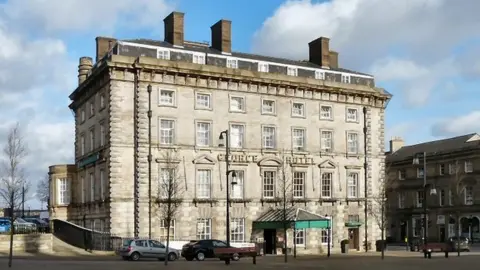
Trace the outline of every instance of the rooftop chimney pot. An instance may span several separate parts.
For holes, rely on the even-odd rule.
[[[393,153],[397,151],[401,148],[404,147],[405,143],[403,139],[400,137],[392,137],[392,138],[389,143],[390,145],[389,153]]]
[[[96,57],[95,62],[97,62],[101,59],[112,49],[113,45],[117,40],[113,38],[107,37],[96,37]]]
[[[231,21],[222,19],[218,21],[218,22],[211,26],[211,41],[212,45],[211,47],[219,51],[226,53],[231,53]]]
[[[322,67],[323,68],[330,68],[330,56],[329,43],[330,39],[325,37],[321,37],[317,39],[312,41],[308,44],[309,46],[309,61]]]
[[[174,11],[167,16],[164,20],[164,41],[169,43],[175,46],[183,47],[184,43],[184,13]]]
[[[93,59],[90,57],[80,57],[79,61],[78,72],[78,85],[80,85],[87,79],[89,71],[92,69],[93,65]]]

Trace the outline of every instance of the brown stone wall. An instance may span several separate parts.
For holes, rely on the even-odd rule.
[[[52,251],[52,234],[25,234],[23,235],[14,235],[13,249],[14,253],[17,252],[40,253],[48,253]],[[10,242],[10,235],[0,235],[0,254],[8,254],[9,250]]]

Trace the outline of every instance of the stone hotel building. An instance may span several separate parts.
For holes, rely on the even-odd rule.
[[[153,237],[165,237],[167,231],[157,205],[158,181],[168,164],[174,163],[183,186],[182,201],[170,230],[174,240],[209,238],[226,239],[226,190],[225,147],[218,147],[220,132],[229,129],[231,170],[237,171],[236,183],[231,189],[231,242],[267,241],[267,253],[273,253],[283,240],[282,230],[255,227],[256,222],[277,222],[282,193],[279,186],[281,170],[292,183],[288,187],[288,211],[295,219],[302,215],[332,219],[331,237],[333,246],[338,247],[341,240],[350,239],[351,248],[361,249],[364,237],[364,215],[365,197],[373,196],[378,181],[384,175],[384,112],[391,95],[375,85],[373,76],[341,68],[338,64],[338,53],[330,50],[328,38],[321,37],[309,43],[309,59],[304,62],[231,51],[231,21],[220,20],[211,27],[211,44],[184,41],[184,13],[174,12],[164,19],[165,35],[164,41],[140,39],[126,40],[96,37],[96,62],[87,56],[80,59],[77,87],[70,96],[72,102],[70,107],[75,116],[75,165],[51,165],[50,170],[52,191],[50,204],[52,216],[90,228],[122,236],[148,236],[150,219]],[[327,243],[328,233],[323,229],[300,229],[295,231],[297,252],[320,252]],[[379,230],[374,220],[368,219],[369,243],[379,237]],[[149,161],[151,165],[153,208],[149,220]],[[176,158],[167,162],[164,157],[167,152]],[[151,134],[152,156],[149,156],[149,130]],[[365,153],[368,172],[364,171]],[[149,85],[152,91],[149,99]]]

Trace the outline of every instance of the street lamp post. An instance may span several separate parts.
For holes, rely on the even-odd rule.
[[[424,159],[423,160],[423,199],[422,203],[423,209],[423,223],[424,247],[423,245],[424,258],[427,258],[427,253],[428,235],[427,237],[428,229],[428,223],[427,212],[428,214],[427,199],[428,191],[430,187],[431,186],[427,184],[427,154],[428,153],[425,152],[414,155],[413,161],[413,165],[419,165],[420,163],[420,158]],[[436,195],[436,190],[437,189],[433,188],[429,191],[431,195]]]
[[[225,147],[226,155],[225,154],[226,168],[226,242],[228,247],[230,247],[230,210],[229,212],[230,205],[230,183],[232,186],[237,184],[235,180],[236,176],[236,172],[234,170],[230,170],[229,153],[230,153],[229,136],[229,131],[228,129],[221,132],[219,136],[219,147]],[[230,258],[225,259],[225,264],[230,264]],[[229,179],[230,174],[232,177],[232,181],[233,182],[229,183]]]

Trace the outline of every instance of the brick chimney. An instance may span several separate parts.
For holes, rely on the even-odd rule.
[[[94,61],[98,62],[101,59],[113,48],[114,44],[117,40],[113,38],[105,37],[96,37],[96,60]]]
[[[390,140],[389,145],[390,143],[390,153],[394,153],[395,152],[401,148],[405,145],[404,140],[400,137],[394,137]]]
[[[79,61],[78,72],[78,85],[80,85],[86,80],[88,76],[88,72],[92,69],[93,65],[93,59],[90,57],[80,57]]]
[[[309,46],[309,61],[312,63],[319,65],[323,68],[330,68],[330,58],[329,41],[330,39],[325,37],[321,37],[317,39],[312,41],[308,44]]]
[[[170,14],[164,19],[164,41],[169,43],[175,46],[184,46],[184,13],[174,11]]]
[[[337,68],[339,67],[338,62],[338,54],[339,56],[338,52],[332,51],[330,51],[329,55],[330,67],[333,68]]]
[[[212,45],[211,47],[219,51],[226,53],[231,53],[231,21],[222,19],[223,20],[220,20],[212,26],[211,27],[211,39]]]

